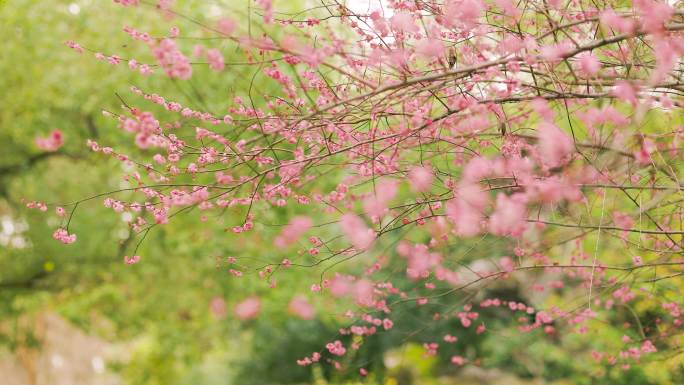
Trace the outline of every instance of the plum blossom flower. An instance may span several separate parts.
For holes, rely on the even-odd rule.
[[[298,238],[311,228],[312,224],[312,221],[309,217],[299,216],[292,219],[289,224],[285,226],[279,236],[276,238],[274,243],[277,247],[282,248],[288,246],[297,241]]]
[[[548,122],[543,122],[538,126],[539,134],[539,152],[544,165],[550,168],[562,166],[568,162],[574,149],[574,145],[573,140],[558,127]]]
[[[53,238],[65,244],[70,244],[75,242],[77,238],[75,234],[68,234],[67,230],[63,228],[58,228],[53,234]]]
[[[313,307],[307,300],[304,296],[295,296],[289,304],[289,311],[296,316],[302,319],[307,320],[313,319],[315,315],[315,311]]]
[[[412,168],[409,172],[408,177],[410,182],[410,186],[414,191],[419,192],[424,192],[429,190],[434,179],[434,176],[431,170],[426,167],[418,166]]]
[[[135,255],[131,257],[127,256],[124,256],[124,262],[129,265],[135,264],[139,262],[141,258],[139,255]]]
[[[54,129],[47,137],[37,137],[35,141],[36,146],[45,151],[53,152],[58,150],[64,143],[62,132],[58,129]]]
[[[221,53],[218,49],[209,49],[206,53],[208,62],[210,68],[216,71],[222,71],[225,67],[223,55]]]
[[[227,312],[225,300],[221,296],[217,296],[212,299],[209,306],[211,312],[216,318],[221,319],[225,317]]]
[[[261,309],[261,300],[257,297],[250,297],[237,304],[234,309],[234,313],[237,318],[243,320],[248,320],[256,318],[259,314]]]
[[[525,207],[525,203],[520,200],[521,194],[517,194],[510,197],[503,193],[499,193],[496,198],[496,207],[489,221],[489,230],[494,234],[503,236],[508,235],[516,237],[522,235],[526,228],[527,211]]]
[[[370,247],[376,237],[374,232],[366,226],[362,219],[351,213],[347,213],[341,218],[340,223],[341,227],[347,238],[352,244],[356,248],[360,250],[364,250]]]

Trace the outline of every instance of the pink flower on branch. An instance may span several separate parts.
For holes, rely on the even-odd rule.
[[[64,145],[64,140],[62,132],[58,129],[54,129],[47,137],[36,137],[35,142],[36,146],[45,151],[52,152],[56,151]]]
[[[292,219],[290,223],[284,227],[280,235],[276,238],[274,243],[277,247],[282,248],[286,247],[296,242],[299,237],[300,237],[311,228],[312,224],[312,220],[308,217],[299,216]]]
[[[158,37],[124,26],[127,39],[151,49],[154,65],[90,48],[96,59],[146,74],[159,67],[169,83],[199,74],[204,84],[178,83],[189,95],[160,95],[134,87],[121,98],[123,106],[102,115],[130,135],[132,151],[117,143],[116,149],[88,141],[93,155],[121,162],[125,189],[103,196],[105,205],[137,233],[149,226],[167,226],[181,215],[196,215],[202,232],[221,231],[240,256],[226,259],[225,276],[255,281],[267,290],[309,289],[317,307],[304,296],[288,294],[281,310],[306,321],[328,313],[341,323],[338,335],[296,363],[305,367],[315,363],[371,375],[366,368],[341,357],[362,350],[375,333],[402,333],[423,344],[426,354],[438,357],[439,344],[405,330],[403,305],[429,329],[438,322],[457,329],[436,334],[447,344],[456,343],[455,333],[468,333],[455,347],[469,356],[452,355],[453,365],[480,364],[467,344],[514,331],[564,344],[567,337],[582,340],[598,362],[633,367],[647,354],[663,354],[671,340],[665,333],[651,343],[614,314],[629,305],[643,321],[642,309],[663,306],[658,319],[646,326],[663,333],[681,328],[680,305],[658,299],[681,266],[678,174],[684,130],[677,125],[684,79],[677,66],[684,50],[678,13],[664,1],[637,0],[631,9],[609,9],[586,2],[448,0],[434,3],[390,1],[381,8],[359,9],[354,6],[309,11],[296,17],[276,11],[277,2],[256,0],[261,25],[244,26],[230,19],[182,23],[183,35],[177,27],[149,28],[169,32]],[[224,75],[226,44],[238,44],[232,64],[254,70],[250,88],[229,87],[232,98],[196,101],[241,71]],[[478,295],[498,285],[518,291],[523,299],[482,298],[455,311],[446,306],[466,292]],[[267,254],[252,257],[240,248],[270,240],[260,229],[271,223],[282,223]],[[235,318],[250,321],[261,314],[261,299],[254,296],[235,304]],[[602,340],[597,326],[615,329],[610,335],[629,335],[621,351],[606,352],[615,342]],[[148,7],[179,24],[182,10],[165,0]],[[68,218],[66,210],[48,210],[47,204],[30,200],[26,205],[59,222]],[[64,143],[60,135],[35,142],[44,151],[54,151]],[[292,274],[294,264],[315,277],[299,283],[278,275]],[[77,237],[61,227],[52,237],[69,244]],[[209,306],[218,319],[224,316],[226,304],[216,299]],[[69,48],[81,53],[87,49],[69,41]],[[610,252],[615,245],[626,249],[623,256]],[[141,258],[124,257],[130,265]],[[119,0],[131,7],[139,2]]]
[[[571,155],[574,151],[574,144],[572,139],[558,127],[550,123],[545,122],[538,125],[539,151],[543,164],[551,168],[553,168],[565,165],[570,159]]]
[[[341,217],[340,223],[342,230],[348,239],[357,250],[366,250],[371,246],[376,237],[375,233],[372,229],[368,228],[362,219],[354,214],[348,213]]]
[[[250,320],[255,318],[259,315],[261,308],[261,300],[257,297],[249,297],[236,305],[234,309],[234,313],[237,318],[241,320]]]
[[[70,244],[75,242],[77,238],[75,234],[69,234],[66,229],[60,228],[53,233],[53,238],[65,244]]]

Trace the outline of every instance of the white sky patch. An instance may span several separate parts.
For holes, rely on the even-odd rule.
[[[72,3],[68,5],[68,12],[72,14],[73,15],[77,15],[79,14],[81,9],[79,5],[75,3]]]
[[[386,18],[390,18],[394,14],[393,9],[388,7],[387,1],[381,0],[348,0],[346,3],[347,7],[356,13],[361,14],[369,14],[374,11],[378,10]]]
[[[379,11],[384,18],[388,20],[394,15],[394,10],[388,6],[388,2],[385,0],[346,0],[344,3],[352,12],[362,17],[363,22],[359,22],[359,28],[365,32],[375,36],[375,34],[372,30],[372,21],[367,16],[375,11]],[[387,43],[391,43],[395,40],[393,36],[387,36],[382,39]]]

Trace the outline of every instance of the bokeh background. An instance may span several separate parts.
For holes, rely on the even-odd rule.
[[[159,74],[147,77],[95,60],[91,54],[78,55],[63,44],[74,39],[85,47],[107,54],[152,59],[148,48],[131,40],[121,29],[125,24],[161,37],[172,24],[200,38],[203,32],[186,19],[169,20],[149,6],[126,10],[109,0],[8,0],[0,1],[0,145],[0,383],[5,385],[130,384],[171,385],[196,384],[339,384],[374,383],[402,385],[421,384],[558,384],[593,383],[582,362],[574,358],[589,351],[579,341],[547,339],[511,332],[484,338],[459,333],[461,354],[487,357],[487,362],[456,370],[446,357],[425,357],[421,342],[439,340],[450,327],[420,325],[423,309],[409,308],[395,315],[404,330],[390,336],[379,336],[366,345],[356,364],[371,371],[364,380],[354,372],[338,375],[325,366],[298,367],[294,361],[317,350],[341,327],[333,304],[315,301],[316,317],[307,321],[291,316],[287,306],[294,292],[306,291],[311,271],[294,269],[279,279],[280,290],[269,290],[248,280],[231,280],[223,260],[230,255],[262,257],[278,252],[260,234],[275,233],[268,223],[280,223],[290,213],[282,211],[261,219],[253,235],[237,238],[219,226],[205,224],[195,215],[180,216],[150,235],[137,252],[144,257],[136,266],[125,265],[121,259],[137,242],[123,222],[97,200],[80,205],[71,228],[80,239],[68,248],[50,237],[60,221],[54,216],[25,209],[25,199],[62,203],[121,188],[121,164],[88,151],[84,142],[89,138],[115,148],[130,148],[130,138],[100,113],[104,109],[116,112],[132,86],[173,98],[194,108],[223,112],[231,98],[244,95],[256,68],[231,64],[219,76],[198,65],[191,81],[172,81]],[[175,7],[192,19],[211,24],[222,16],[231,16],[245,29],[260,17],[250,14],[247,0],[177,0]],[[676,383],[676,377],[663,377],[657,363],[615,373],[610,384],[643,384]],[[231,312],[237,302],[254,293],[263,299],[262,314],[257,320],[237,321]],[[65,144],[58,152],[46,153],[35,146],[35,137],[44,136],[57,127],[64,133]],[[221,48],[228,63],[244,63],[244,55],[232,41],[213,41],[211,46]],[[516,285],[490,288],[503,298],[529,300],[529,294]],[[501,246],[495,243],[467,255],[473,261],[500,254]],[[304,2],[276,2],[280,11],[302,9]],[[274,86],[257,77],[252,87],[257,95]],[[488,326],[496,329],[496,314],[492,314]],[[193,42],[181,46],[188,53]],[[605,333],[620,332],[606,328]]]

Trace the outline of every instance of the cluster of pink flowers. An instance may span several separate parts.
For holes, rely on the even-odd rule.
[[[315,315],[315,309],[308,301],[304,296],[299,295],[293,298],[289,304],[289,309],[291,313],[302,319],[307,320],[313,319]]]
[[[373,242],[375,238],[375,234],[372,229],[367,227],[361,218],[353,214],[348,213],[343,216],[340,222],[343,231],[355,248],[362,250],[368,248]]]
[[[129,265],[135,264],[139,262],[141,258],[139,255],[135,255],[131,257],[127,256],[124,256],[124,262]]]
[[[26,203],[26,207],[30,209],[37,209],[44,212],[48,209],[47,205],[43,202],[33,201],[31,201]]]
[[[332,354],[338,356],[342,356],[346,353],[346,349],[342,343],[341,341],[337,340],[336,341],[326,344],[326,349]]]
[[[139,5],[140,1],[141,0],[113,0],[115,4],[116,3],[117,3],[123,6],[135,6]]]
[[[35,139],[36,146],[45,151],[53,152],[57,150],[64,145],[64,139],[61,130],[55,129],[46,137],[39,137]]]
[[[315,353],[312,353],[311,357],[306,357],[302,359],[299,359],[296,361],[298,365],[303,366],[307,366],[317,362],[321,359],[321,354],[317,352],[313,352]]]
[[[133,39],[138,40],[145,42],[149,42],[151,41],[151,37],[149,33],[139,31],[134,28],[128,26],[124,26],[122,30],[133,38]]]
[[[285,247],[297,241],[297,239],[311,228],[312,222],[311,218],[300,216],[292,219],[288,225],[284,227],[281,233],[275,240],[274,244],[280,248]]]
[[[216,71],[222,71],[225,67],[223,55],[221,53],[218,49],[210,49],[206,51],[208,63],[210,68]]]
[[[620,275],[642,275],[664,292],[672,289],[658,284],[681,274],[680,213],[675,208],[680,187],[677,174],[684,134],[673,113],[684,106],[680,96],[684,78],[676,68],[684,50],[676,11],[664,1],[636,0],[629,11],[606,9],[584,2],[549,1],[541,5],[502,0],[444,0],[437,8],[418,2],[389,2],[388,10],[375,8],[359,13],[346,8],[334,18],[278,20],[271,0],[257,0],[268,33],[242,35],[235,20],[222,17],[200,29],[206,44],[191,46],[175,25],[160,39],[126,26],[125,33],[148,46],[160,68],[172,79],[189,79],[195,71],[225,71],[224,56],[214,38],[238,43],[245,55],[229,65],[253,65],[268,86],[261,96],[251,87],[248,98],[235,96],[220,113],[199,110],[167,97],[130,88],[139,99],[118,111],[105,114],[131,135],[140,150],[129,156],[89,140],[91,150],[116,158],[126,166],[124,178],[135,198],[105,197],[105,206],[126,217],[133,231],[170,222],[179,208],[198,215],[203,224],[220,226],[229,236],[274,243],[275,247],[262,265],[247,258],[228,258],[227,274],[237,278],[255,276],[261,286],[275,289],[277,275],[305,267],[323,274],[303,284],[310,293],[289,295],[282,308],[304,321],[315,317],[318,306],[339,303],[350,323],[339,327],[340,338],[297,362],[301,366],[323,361],[339,369],[374,335],[397,332],[395,309],[418,305],[427,322],[450,322],[455,330],[487,338],[491,314],[505,314],[513,331],[563,339],[568,334],[589,338],[595,321],[615,322],[610,315],[628,305],[655,301],[655,295]],[[526,288],[517,301],[479,295],[477,311],[469,304],[451,311],[431,312],[464,290],[484,291],[499,284]],[[596,351],[595,360],[628,366],[661,349],[644,337],[638,344],[623,332],[625,348],[613,354]],[[680,301],[661,301],[663,316],[658,329],[669,332],[682,326]],[[261,298],[252,296],[234,305],[234,317],[251,321],[261,314]],[[52,152],[62,145],[61,136],[44,138],[39,147]],[[178,23],[171,1],[160,0],[156,9]],[[130,59],[127,67],[146,75],[157,67]],[[97,59],[116,65],[126,62],[119,55],[94,54]],[[437,355],[440,344],[421,338],[427,355]],[[450,358],[459,367],[479,359],[469,354]],[[60,227],[53,237],[67,244],[76,238]],[[613,239],[630,252],[608,256]],[[266,225],[284,212],[289,216],[282,227]],[[226,305],[217,301],[210,306],[223,318]],[[577,307],[576,294],[586,292],[586,306]],[[666,123],[662,125],[649,114],[656,109]],[[444,343],[454,344],[459,338],[446,333]],[[198,61],[193,64],[183,52],[190,49]],[[139,1],[114,0],[124,6],[138,5]],[[66,46],[83,53],[81,45],[68,41]],[[31,206],[47,212],[47,205],[33,202]],[[141,260],[135,256],[123,259],[130,264]],[[464,253],[454,252],[454,245],[463,246]],[[313,303],[310,297],[331,298]]]
[[[66,229],[60,228],[53,233],[53,238],[65,244],[70,244],[75,242],[77,237],[76,234],[69,234]]]
[[[75,51],[79,53],[83,53],[84,50],[82,46],[78,44],[73,41],[66,41],[65,44],[67,46]]]
[[[161,40],[158,45],[152,48],[152,51],[154,56],[167,75],[172,78],[185,79],[189,79],[192,75],[192,68],[188,58],[178,49],[174,40],[166,38]]]
[[[234,313],[237,318],[243,320],[247,320],[252,319],[257,317],[261,309],[261,302],[259,298],[255,297],[250,297],[241,302],[235,306]]]

